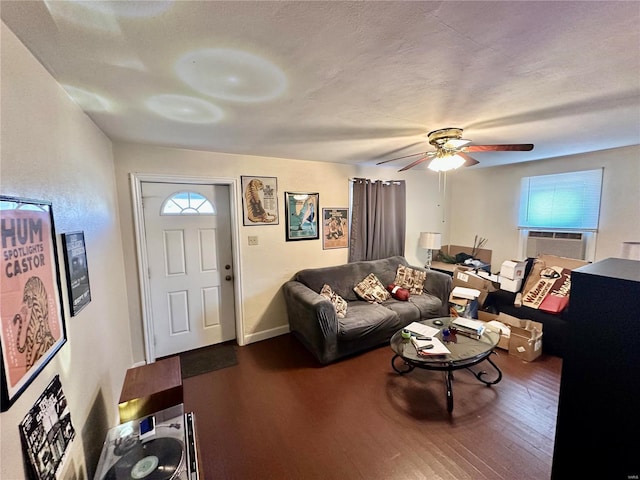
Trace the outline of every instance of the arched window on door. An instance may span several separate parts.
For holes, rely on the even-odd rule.
[[[161,208],[161,215],[216,215],[216,210],[212,202],[202,195],[196,192],[190,191],[184,191],[173,194],[164,201]]]

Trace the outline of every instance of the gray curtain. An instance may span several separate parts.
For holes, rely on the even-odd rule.
[[[404,181],[372,181],[368,179],[356,178],[353,185],[352,196],[352,216],[349,255],[349,262],[380,259],[398,255],[404,256],[406,220],[406,186]]]

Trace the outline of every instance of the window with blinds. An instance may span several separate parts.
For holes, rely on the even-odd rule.
[[[521,180],[520,206],[518,228],[523,229],[598,231],[603,169],[599,169],[548,175],[525,177]]]

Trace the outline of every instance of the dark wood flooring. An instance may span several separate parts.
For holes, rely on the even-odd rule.
[[[504,373],[501,383],[488,388],[466,370],[456,371],[453,390],[455,407],[451,415],[447,412],[443,372],[417,370],[402,376],[391,370],[392,351],[386,346],[325,366],[320,366],[292,335],[288,334],[242,347],[237,347],[238,365],[183,380],[185,409],[195,412],[204,479],[370,479],[470,479],[542,480],[550,479],[562,359],[545,355],[527,364],[500,349],[492,358]]]

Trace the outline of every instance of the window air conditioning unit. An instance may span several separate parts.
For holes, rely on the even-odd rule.
[[[527,257],[536,257],[542,254],[547,254],[576,259],[585,260],[586,246],[586,237],[585,233],[565,232],[541,231],[529,231],[526,244],[526,253]]]

